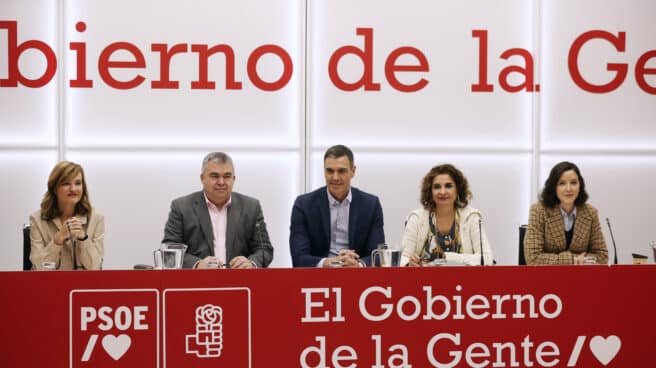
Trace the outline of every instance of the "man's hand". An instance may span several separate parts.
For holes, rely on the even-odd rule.
[[[230,268],[239,269],[245,269],[254,268],[254,266],[252,262],[247,258],[243,256],[237,256],[230,261]]]
[[[359,261],[359,256],[354,250],[348,249],[344,249],[339,252],[338,256],[334,257],[329,257],[324,260],[323,267],[361,267],[361,263]]]
[[[218,257],[212,256],[208,256],[196,263],[196,269],[210,269],[214,268],[215,269],[221,267],[224,263],[217,258]]]

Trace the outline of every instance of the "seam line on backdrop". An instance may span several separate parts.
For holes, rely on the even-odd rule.
[[[541,137],[541,93],[532,93],[532,105],[531,125],[532,135],[532,155],[531,184],[529,203],[533,203],[537,198],[540,187],[539,179],[541,160],[541,147],[540,143]],[[534,0],[532,5],[533,7],[533,16],[532,39],[534,56],[539,65],[534,71],[536,75],[534,80],[539,81],[535,84],[542,83],[541,79],[543,64],[541,57],[542,52],[542,24],[541,20],[542,14],[541,9],[542,5],[541,0]]]
[[[303,39],[304,65],[303,101],[302,128],[300,136],[304,141],[300,142],[302,151],[301,153],[302,159],[301,167],[302,175],[300,179],[300,183],[299,194],[308,192],[310,187],[309,177],[311,172],[310,161],[310,155],[311,151],[310,142],[310,137],[309,106],[309,83],[308,71],[310,67],[310,59],[309,54],[310,46],[309,44],[310,40],[308,22],[310,14],[309,10],[310,4],[308,0],[303,1],[304,27]]]
[[[64,94],[66,93],[65,86],[66,62],[60,61],[57,83],[58,92],[56,98],[57,118],[57,156],[58,154],[57,161],[63,161],[66,157],[66,137],[65,114],[65,103],[66,97]],[[58,55],[64,55],[64,35],[65,11],[64,0],[59,0],[57,3],[57,19],[55,23],[56,29]]]
[[[97,145],[80,146],[72,145],[67,146],[69,151],[102,152],[110,152],[114,151],[125,152],[193,152],[206,153],[216,150],[216,146],[211,145],[209,146],[200,145],[186,146],[176,146],[163,144],[159,145],[144,146],[136,145],[118,145],[114,146],[104,145]],[[254,147],[246,146],[237,146],[221,145],[221,148],[226,151],[235,152],[298,152],[298,147],[283,147],[261,146]]]
[[[534,154],[531,148],[520,149],[506,148],[460,148],[456,149],[416,148],[404,148],[360,147],[356,145],[351,147],[359,152],[370,153],[416,154],[420,153],[433,154],[437,153],[484,154]],[[195,152],[204,153],[214,150],[216,146],[172,146],[168,145],[146,146],[102,146],[98,145],[88,146],[81,146],[69,145],[65,151],[102,152],[169,152]],[[656,156],[656,149],[604,148],[594,149],[546,148],[539,151],[540,155],[572,155],[595,156],[636,157],[647,157]],[[46,143],[42,144],[27,144],[13,143],[0,145],[0,151],[10,152],[15,151],[55,151],[59,149],[59,145]],[[224,146],[226,150],[233,152],[263,152],[294,153],[298,152],[298,147],[275,147],[261,146],[255,147],[233,146]],[[310,155],[314,153],[323,153],[328,147],[318,146],[308,151]]]
[[[424,153],[428,154],[443,153],[483,154],[493,153],[500,154],[532,154],[532,148],[496,147],[474,147],[470,148],[466,147],[384,147],[382,146],[378,147],[351,145],[350,148],[355,151],[366,153],[379,153],[383,154],[387,153],[402,154],[413,154]],[[329,147],[325,146],[317,146],[313,148],[313,152],[322,153]]]

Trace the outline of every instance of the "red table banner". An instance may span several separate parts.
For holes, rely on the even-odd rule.
[[[653,367],[656,336],[652,299],[656,293],[656,265],[590,266],[389,268],[385,269],[303,269],[8,272],[0,272],[0,327],[0,367],[151,367],[155,368],[198,367],[262,368],[267,367],[335,368],[450,367]]]

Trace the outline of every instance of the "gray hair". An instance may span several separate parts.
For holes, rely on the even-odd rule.
[[[234,171],[234,166],[232,158],[226,153],[222,152],[209,152],[204,158],[202,164],[202,172],[204,172],[207,166],[210,161],[220,164],[228,164],[232,166]]]

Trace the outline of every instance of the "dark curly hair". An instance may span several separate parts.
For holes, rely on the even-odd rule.
[[[556,189],[561,176],[565,171],[573,170],[577,174],[579,181],[579,193],[575,201],[575,205],[579,206],[585,203],[588,199],[588,195],[585,189],[585,182],[578,167],[572,162],[563,161],[555,165],[551,170],[549,176],[545,182],[544,187],[539,198],[546,207],[554,207],[560,203],[560,200],[558,199]]]
[[[422,181],[420,201],[425,209],[431,211],[435,209],[435,205],[432,194],[432,185],[435,177],[442,174],[448,174],[455,183],[458,197],[454,203],[456,208],[463,208],[467,206],[472,196],[472,194],[469,189],[468,182],[466,178],[459,169],[450,164],[441,164],[443,165],[434,166],[424,177]]]

